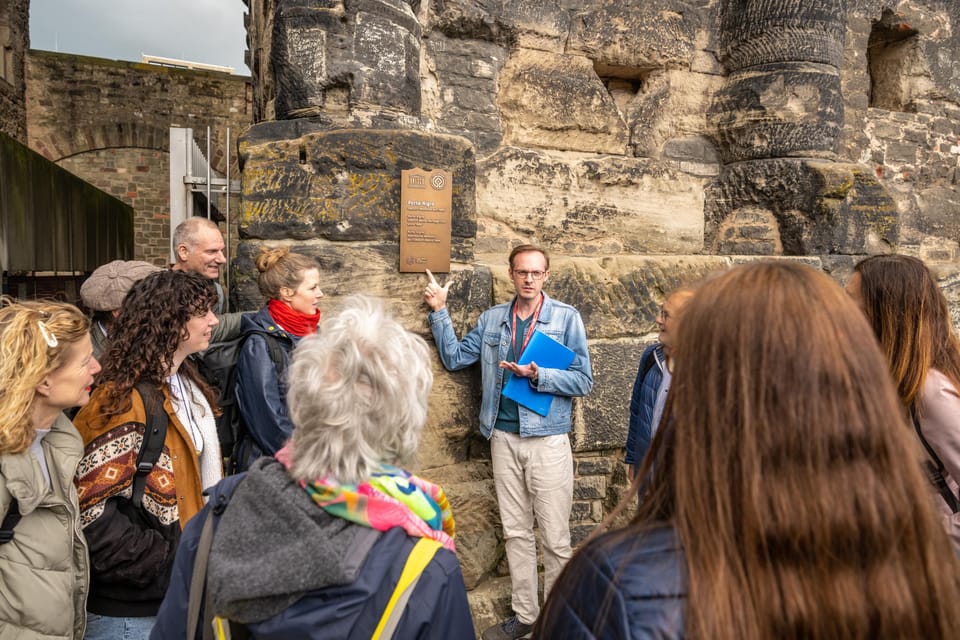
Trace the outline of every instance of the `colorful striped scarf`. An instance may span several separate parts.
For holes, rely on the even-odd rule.
[[[329,476],[300,483],[314,502],[331,515],[381,531],[400,525],[410,536],[431,538],[441,543],[446,548],[454,552],[455,525],[450,506],[443,489],[439,486],[394,466],[382,464],[368,481],[357,484],[341,484]],[[293,460],[289,444],[275,454],[276,459],[289,468]]]

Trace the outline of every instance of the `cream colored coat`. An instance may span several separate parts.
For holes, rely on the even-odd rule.
[[[48,491],[38,460],[29,450],[19,454],[0,455],[0,516],[7,513],[12,495],[18,500],[22,518],[14,529],[14,540],[0,546],[0,640],[25,640],[63,638],[82,639],[85,627],[85,607],[89,584],[89,567],[87,546],[79,524],[78,496],[72,480],[83,452],[83,441],[67,417],[61,414],[42,443],[53,487]]]

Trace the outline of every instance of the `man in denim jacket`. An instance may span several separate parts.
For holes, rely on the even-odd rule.
[[[509,272],[518,293],[511,301],[493,307],[480,315],[477,326],[459,342],[445,305],[450,282],[441,287],[429,272],[424,298],[432,310],[428,317],[442,363],[449,370],[460,370],[480,361],[482,378],[481,433],[491,441],[492,464],[511,577],[513,617],[484,631],[483,640],[513,639],[527,637],[540,610],[537,595],[537,558],[533,526],[535,517],[542,535],[545,597],[571,553],[569,525],[573,483],[573,465],[568,433],[570,429],[572,397],[588,395],[593,383],[584,325],[577,310],[544,294],[541,290],[549,275],[549,259],[543,248],[524,244],[511,251]],[[535,361],[522,366],[516,363],[535,329],[569,347],[576,356],[567,370],[538,367]],[[554,395],[547,417],[540,415],[501,395],[501,390],[511,375],[527,378],[531,387]]]

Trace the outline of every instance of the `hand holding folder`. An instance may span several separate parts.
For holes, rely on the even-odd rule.
[[[534,332],[516,364],[524,365],[533,362],[540,368],[567,369],[576,357],[573,351],[558,341],[538,331]],[[502,395],[515,401],[519,404],[543,416],[547,416],[554,394],[539,391],[530,385],[529,379],[513,374],[503,388]]]

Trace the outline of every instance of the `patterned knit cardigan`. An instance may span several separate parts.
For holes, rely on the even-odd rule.
[[[107,385],[96,388],[90,401],[77,415],[74,422],[84,441],[85,449],[77,471],[77,483],[83,528],[90,550],[92,572],[88,610],[97,614],[123,617],[154,615],[166,589],[176,547],[182,526],[203,507],[198,457],[189,436],[173,410],[168,387],[163,388],[164,406],[169,421],[162,454],[147,479],[141,509],[134,509],[130,502],[137,457],[142,445],[146,416],[143,402],[137,390],[131,391],[131,409],[103,422],[102,411]]]

